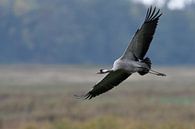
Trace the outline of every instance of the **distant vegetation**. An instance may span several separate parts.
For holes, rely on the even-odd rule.
[[[72,63],[93,64],[100,63],[109,64],[123,52],[131,37],[144,19],[146,8],[141,5],[136,4],[136,5],[127,0],[58,0],[0,0],[0,63],[49,63],[53,64],[64,63]],[[153,43],[149,52],[149,55],[155,64],[162,64],[166,65],[179,64],[195,64],[194,52],[195,48],[195,8],[192,7],[181,11],[171,11],[165,8],[162,9],[164,14],[161,18]]]
[[[133,75],[119,86],[108,92],[91,100],[76,99],[73,95],[76,94],[81,94],[88,91],[98,79],[102,77],[92,73],[97,69],[93,68],[74,68],[61,66],[47,65],[32,67],[28,65],[26,66],[0,66],[0,129],[195,129],[195,82],[194,78],[195,74],[195,69],[185,68],[174,68],[160,69],[169,75],[165,78],[160,78],[149,75],[137,78]]]

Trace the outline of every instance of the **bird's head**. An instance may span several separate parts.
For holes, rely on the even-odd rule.
[[[110,72],[111,70],[104,69],[100,69],[97,73],[98,74],[104,74]]]

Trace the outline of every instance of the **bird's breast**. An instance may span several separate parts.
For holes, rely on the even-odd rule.
[[[127,60],[121,60],[119,59],[115,61],[113,65],[113,68],[111,69],[115,70],[122,69],[128,72],[129,73],[133,73],[138,71],[140,66],[138,62],[137,61],[129,60],[131,61]]]

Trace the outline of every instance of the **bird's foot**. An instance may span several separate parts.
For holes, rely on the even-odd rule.
[[[166,74],[158,72],[154,70],[150,69],[149,73],[159,76],[166,76]]]

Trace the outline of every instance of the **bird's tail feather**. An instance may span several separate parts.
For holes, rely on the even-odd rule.
[[[140,62],[142,62],[147,64],[149,68],[150,69],[142,69],[144,70],[137,72],[141,75],[144,75],[148,73],[151,68],[151,63],[152,65],[150,58],[147,57]]]
[[[147,64],[150,69],[151,67],[151,63],[152,65],[150,58],[146,57],[145,59],[140,62],[143,62]]]

